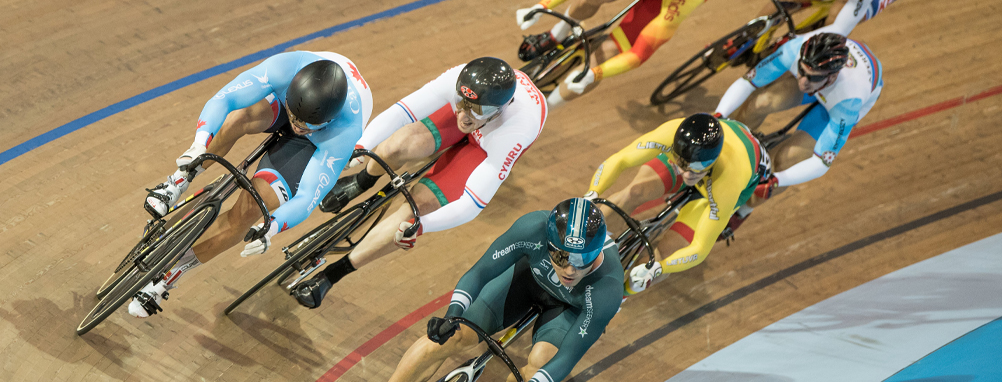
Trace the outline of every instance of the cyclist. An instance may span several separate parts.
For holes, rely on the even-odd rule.
[[[601,48],[595,54],[595,59],[600,65],[591,68],[579,82],[573,82],[581,70],[576,70],[567,75],[564,82],[550,94],[547,101],[553,108],[578,97],[591,90],[603,79],[624,73],[640,66],[663,44],[672,38],[679,25],[700,5],[707,0],[642,0],[622,18],[621,23],[613,29],[609,39],[602,43]],[[555,46],[571,34],[571,27],[566,21],[560,21],[550,31],[535,35],[526,36],[519,49],[519,56],[523,61],[528,61]],[[602,4],[614,0],[581,0],[570,6],[566,12],[567,17],[577,20],[583,20],[594,15]],[[526,16],[532,9],[553,8],[566,0],[543,0],[530,8],[520,9],[516,12],[517,22],[523,31],[535,23],[541,14],[527,20]]]
[[[194,143],[175,161],[179,169],[165,182],[150,191],[144,207],[156,217],[164,216],[189,185],[181,169],[203,152],[224,156],[239,138],[245,135],[281,131],[285,133],[262,157],[251,182],[272,213],[270,229],[262,238],[246,244],[241,256],[257,255],[269,249],[271,237],[305,220],[324,194],[333,187],[332,179],[337,179],[371,114],[372,97],[370,89],[352,61],[337,53],[300,51],[277,54],[237,76],[206,103],[198,119]],[[249,229],[255,232],[263,228],[263,222],[252,228],[260,213],[255,200],[246,192],[241,192],[234,207],[219,216],[215,224],[208,228],[201,238],[160,281],[146,285],[129,306],[129,313],[137,317],[147,317],[161,310],[160,304],[182,275],[240,242]]]
[[[826,32],[822,29],[799,36],[786,43],[730,86],[717,107],[716,113],[745,122],[753,131],[757,129],[768,114],[815,102],[819,104],[806,115],[790,138],[772,150],[775,161],[775,174],[765,179],[748,204],[741,207],[728,224],[728,232],[721,238],[726,238],[744,222],[755,207],[788,187],[820,177],[826,173],[848,138],[852,129],[869,111],[878,99],[883,86],[882,65],[865,44],[848,39],[842,35]]]
[[[632,269],[625,289],[627,296],[641,292],[654,282],[661,281],[661,273],[675,273],[689,269],[705,260],[732,213],[752,195],[761,177],[769,175],[770,158],[746,127],[737,121],[716,118],[708,114],[698,113],[683,119],[670,120],[653,131],[638,138],[625,148],[608,158],[596,171],[585,198],[589,199],[599,196],[611,186],[625,168],[643,165],[630,185],[606,198],[627,211],[633,211],[642,204],[660,197],[674,194],[685,186],[695,187],[702,198],[691,201],[682,207],[676,221],[662,237],[658,246],[658,260],[649,271],[643,263]]]
[[[414,247],[418,235],[456,227],[474,219],[490,201],[509,174],[518,159],[540,134],[548,113],[542,94],[524,73],[514,70],[501,59],[484,57],[450,69],[374,118],[358,143],[358,147],[371,148],[393,168],[399,168],[407,162],[424,159],[449,147],[427,174],[410,190],[421,213],[420,228],[414,235],[405,238],[404,231],[413,225],[414,218],[408,205],[403,205],[393,214],[379,222],[355,249],[311,279],[299,284],[292,292],[301,305],[317,308],[331,286],[349,273],[399,248],[408,249]],[[337,212],[351,200],[373,186],[384,171],[377,163],[370,163],[356,175],[339,179],[333,189],[321,202],[321,211]]]
[[[551,211],[533,211],[521,217],[491,245],[481,258],[458,282],[445,317],[464,317],[489,333],[494,333],[514,324],[533,304],[543,309],[534,323],[533,345],[528,357],[528,364],[520,370],[523,375],[532,375],[532,382],[562,381],[602,333],[619,308],[622,294],[623,270],[617,259],[618,247],[607,234],[603,214],[590,202],[580,197],[563,201]],[[407,350],[390,379],[396,381],[428,380],[449,355],[474,348],[478,343],[478,336],[470,330],[462,328],[434,316],[428,323],[427,337],[421,337]]]

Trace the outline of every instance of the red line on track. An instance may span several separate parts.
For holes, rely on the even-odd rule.
[[[447,305],[453,292],[449,292],[439,297],[404,317],[366,342],[340,361],[316,381],[331,382],[335,381],[366,356],[415,323],[439,309]],[[864,135],[941,111],[946,110],[995,95],[1002,94],[1002,84],[969,97],[959,97],[857,128],[850,134],[850,138]],[[660,201],[654,201],[656,205],[661,205]],[[647,205],[638,208],[638,212]]]

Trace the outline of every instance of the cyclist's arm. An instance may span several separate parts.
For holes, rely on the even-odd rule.
[[[663,272],[668,273],[681,272],[701,263],[709,253],[719,235],[727,225],[729,219],[733,213],[741,193],[750,180],[750,170],[741,169],[745,176],[736,173],[722,174],[716,179],[707,185],[707,207],[700,213],[700,217],[692,231],[691,244],[676,251],[661,261]]]
[[[588,190],[600,195],[615,183],[621,173],[625,169],[642,165],[655,157],[663,151],[667,151],[671,144],[678,121],[673,120],[665,123],[656,129],[643,135],[635,140],[629,145],[610,157],[600,165],[593,176]],[[665,126],[673,122],[673,126]]]
[[[351,155],[356,142],[362,134],[361,117],[350,126],[338,127],[331,125],[320,131],[313,133],[314,137],[321,134],[327,134],[324,140],[317,143],[317,149],[309,161],[299,182],[298,190],[295,196],[271,213],[274,219],[272,224],[276,224],[280,232],[290,228],[300,223],[307,218],[320,201],[333,187],[348,159]]]
[[[859,23],[874,17],[894,0],[887,1],[875,0],[849,0],[841,9],[832,24],[819,29],[820,32],[836,33],[847,37]]]
[[[566,1],[567,0],[542,0],[537,3],[545,8],[550,9],[554,7],[558,6]]]
[[[589,313],[587,305],[582,310],[577,319],[560,342],[558,352],[532,376],[531,382],[549,382],[562,381],[572,370],[576,364],[601,335],[609,322],[617,312],[622,300],[623,288],[621,282],[611,277],[606,277],[593,284],[591,290],[593,311]]]
[[[787,169],[775,174],[779,186],[790,186],[806,182],[823,176],[828,170],[831,164],[847,140],[852,129],[859,120],[859,114],[863,101],[859,98],[851,98],[839,102],[828,111],[829,117],[829,122],[819,137],[814,148],[814,155],[807,159],[798,163]]]
[[[723,117],[727,117],[742,105],[755,89],[768,85],[777,79],[792,67],[798,55],[798,50],[803,40],[799,37],[786,43],[776,52],[768,56],[760,62],[744,76],[733,83],[725,93],[715,111]]]
[[[496,239],[477,262],[461,278],[457,284],[449,307],[446,315],[454,317],[462,315],[472,302],[476,300],[484,285],[500,275],[526,254],[514,245],[519,242],[531,241],[535,233],[545,229],[545,225],[539,223],[545,222],[545,216],[539,216],[543,211],[535,211],[522,216],[503,234]]]
[[[672,38],[679,26],[699,5],[703,4],[706,0],[681,2],[680,7],[677,2],[666,2],[662,5],[660,13],[644,27],[630,49],[623,52],[605,61],[594,70],[596,81],[624,73],[640,66],[649,59],[658,48]]]
[[[483,147],[487,153],[486,159],[477,166],[466,181],[464,192],[460,199],[441,207],[437,210],[421,217],[420,221],[423,227],[424,233],[446,230],[466,223],[474,219],[485,208],[512,170],[517,160],[532,143],[536,137],[529,137],[520,133],[510,133],[493,137],[490,147]]]
[[[240,74],[216,93],[205,105],[200,115],[194,143],[200,145],[207,146],[214,136],[220,129],[225,119],[230,112],[251,106],[275,91],[275,87],[284,88],[290,82],[305,52],[292,52],[275,55],[267,59],[260,64]]]
[[[465,65],[461,65],[450,69],[435,79],[429,82],[416,91],[410,94],[377,116],[368,124],[358,145],[364,148],[372,149],[402,127],[408,124],[422,120],[449,103],[451,98],[455,95],[455,84],[460,72]]]

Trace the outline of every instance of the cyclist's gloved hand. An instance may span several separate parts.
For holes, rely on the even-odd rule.
[[[417,231],[411,236],[406,236],[404,231],[414,225],[414,218],[400,223],[398,230],[395,234],[394,239],[394,243],[399,247],[405,250],[413,248],[416,243],[416,238],[423,233],[423,227],[419,226]]]
[[[364,160],[365,156],[359,156],[353,158],[349,160],[344,169],[345,170],[352,168],[356,166],[364,163]],[[354,149],[364,149],[364,147],[360,145],[356,144]]]
[[[662,267],[660,262],[655,262],[652,268],[650,270],[644,265],[636,267],[630,272],[630,278],[628,282],[627,289],[627,294],[635,294],[643,291],[648,288],[654,279],[662,274]]]
[[[778,186],[778,179],[771,173],[769,178],[757,186],[754,193],[757,197],[764,200],[770,198],[774,189]]]
[[[176,159],[176,163],[179,168],[187,165],[191,163],[193,159],[206,152],[206,146],[202,145],[198,143],[194,143],[192,146],[179,157]],[[200,164],[196,169],[196,175],[200,174],[204,169]]]
[[[453,336],[458,328],[457,324],[448,322],[448,317],[444,318],[433,317],[428,321],[427,334],[429,339],[434,342],[440,345],[444,345],[447,340]]]
[[[273,221],[269,228],[268,232],[260,239],[254,240],[245,245],[244,250],[239,254],[243,257],[245,257],[262,254],[271,246],[270,238],[278,233],[278,226]],[[257,226],[251,227],[245,238],[249,238],[256,234],[263,229],[264,224],[260,222]]]
[[[583,199],[590,201],[592,201],[596,198],[598,197],[598,193],[594,191],[588,191],[583,197]]]
[[[526,17],[530,11],[538,9],[546,9],[542,4],[537,4],[529,8],[517,9],[516,14],[517,22],[522,30],[526,30],[537,22],[541,18],[542,13],[538,13],[526,21]]]
[[[581,72],[580,70],[576,70],[567,75],[564,81],[568,90],[572,91],[578,94],[583,94],[585,88],[596,81],[596,75],[593,68],[585,73],[585,76],[578,82],[574,82],[574,80]]]

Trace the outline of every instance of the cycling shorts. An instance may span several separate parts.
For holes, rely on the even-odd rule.
[[[471,138],[466,139],[468,134],[464,134],[459,130],[455,114],[450,105],[446,105],[421,121],[428,129],[435,139],[435,148],[436,152],[447,149],[425,176],[418,182],[430,188],[442,207],[461,198],[464,192],[467,181],[472,173],[487,157],[487,153]]]
[[[476,299],[462,315],[489,333],[496,333],[515,324],[534,305],[539,306],[542,310],[533,327],[533,344],[541,341],[553,344],[559,348],[560,343],[577,318],[578,312],[556,299],[538,285],[531,273],[528,257],[524,257],[502,274],[485,285]]]
[[[272,125],[265,133],[283,132],[278,140],[261,158],[253,178],[259,178],[269,183],[282,205],[296,195],[299,183],[312,156],[317,148],[308,138],[294,134],[291,129],[285,109],[278,101],[273,101],[272,108],[275,113]]]

